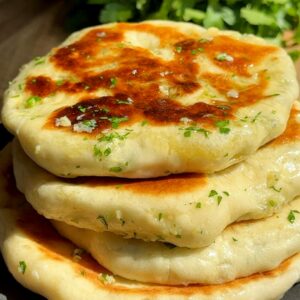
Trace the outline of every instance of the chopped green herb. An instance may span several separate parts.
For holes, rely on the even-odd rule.
[[[45,61],[45,57],[37,57],[35,58],[34,59],[34,63],[35,61],[34,65],[36,65],[43,64]]]
[[[82,124],[86,126],[94,129],[96,126],[97,125],[96,120],[92,119],[90,120],[86,120],[82,121]]]
[[[201,202],[197,202],[195,206],[197,208],[201,208],[202,206]]]
[[[226,191],[223,191],[223,194],[227,196],[231,195]]]
[[[97,218],[108,230],[108,224],[104,216],[99,215]]]
[[[276,94],[266,95],[265,98],[266,98],[278,96],[281,94],[277,93],[274,93]]]
[[[124,186],[121,184],[117,185],[116,184],[115,188],[118,189],[122,188]]]
[[[83,278],[86,274],[85,270],[81,270],[80,273],[82,277],[83,275]]]
[[[110,155],[112,151],[111,148],[110,149],[109,147],[105,149],[103,154],[105,155],[103,156],[107,156]]]
[[[162,219],[163,215],[162,213],[159,213],[158,218],[159,221]]]
[[[180,46],[176,46],[175,49],[177,53],[181,53],[182,51],[182,47]]]
[[[19,261],[18,271],[23,274],[27,271],[26,270],[27,266],[25,261]]]
[[[274,200],[272,199],[268,201],[268,205],[271,207],[275,207],[277,204],[278,203]]]
[[[78,109],[79,111],[83,113],[85,113],[87,108],[80,105],[79,104]]]
[[[235,242],[239,241],[235,238],[233,237],[232,237],[232,240]]]
[[[262,112],[258,112],[251,121],[252,123],[256,122],[257,118],[261,115]]]
[[[181,238],[183,237],[179,234],[175,235],[176,238]]]
[[[204,50],[204,49],[200,47],[201,48],[193,49],[191,50],[191,54],[194,55],[198,54],[199,52],[203,52]]]
[[[28,108],[32,107],[42,100],[42,98],[38,96],[33,96],[29,97],[26,101],[25,107],[26,106]]]
[[[62,86],[65,82],[65,80],[61,79],[62,80],[58,80],[55,82],[57,86]]]
[[[126,116],[124,117],[109,117],[108,119],[111,123],[112,124],[112,128],[116,129],[118,128],[120,123],[123,122],[124,122],[128,121],[128,117]]]
[[[289,52],[288,53],[294,62],[296,62],[300,57],[300,51],[298,50],[294,50]]]
[[[230,128],[228,128],[229,122],[229,120],[222,120],[215,122],[215,126],[219,128],[219,132],[222,134],[228,134],[230,132]]]
[[[281,192],[282,188],[277,188],[273,185],[271,186],[270,187],[270,188],[277,192]]]
[[[218,195],[217,198],[217,203],[219,206],[222,200],[222,196],[220,195]]]
[[[99,138],[98,139],[99,142],[110,142],[114,140],[114,139],[125,140],[132,130],[127,129],[127,132],[124,134],[123,135],[116,132],[114,132],[107,134],[104,135]]]
[[[210,132],[211,131],[206,130],[206,129],[194,126],[190,126],[190,127],[183,128],[179,128],[179,130],[183,130],[184,132],[184,137],[191,137],[192,133],[194,132],[198,133],[202,133],[207,139]]]
[[[121,172],[124,170],[119,166],[114,166],[116,167],[112,167],[108,170],[111,172],[115,172],[116,173]]]
[[[224,52],[222,53],[220,53],[215,56],[215,59],[219,61],[222,61],[233,62],[234,60],[235,59],[231,56]]]
[[[295,218],[295,213],[299,213],[298,214],[300,213],[298,210],[290,210],[290,211],[287,218],[290,223],[292,224],[295,222],[296,216]]]
[[[100,149],[99,145],[95,144],[93,149],[94,155],[94,156],[99,157],[101,157],[103,153],[102,152],[101,147]]]
[[[211,190],[209,194],[209,197],[213,197],[217,195],[218,195],[217,191],[213,190]]]
[[[105,113],[109,113],[110,111],[110,109],[105,107],[103,108],[101,108],[100,111]]]
[[[144,126],[148,124],[148,121],[147,120],[143,120],[141,123],[141,126]]]
[[[113,78],[110,78],[110,88],[112,88],[116,87],[117,83],[117,79],[115,77],[111,77]]]

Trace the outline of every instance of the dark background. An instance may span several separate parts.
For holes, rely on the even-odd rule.
[[[57,45],[69,35],[72,25],[69,21],[72,14],[71,1],[55,0],[0,0],[0,97],[8,86],[8,82],[16,76],[21,65],[29,61],[34,57],[43,55],[49,51],[53,46]],[[0,254],[0,300],[2,294],[6,295],[8,300],[40,300],[44,298],[28,291],[15,281],[8,271]],[[297,285],[288,292],[283,299],[286,300],[296,300],[300,299],[300,285]],[[12,137],[0,123],[0,148],[2,148]],[[91,20],[86,20],[90,23]]]

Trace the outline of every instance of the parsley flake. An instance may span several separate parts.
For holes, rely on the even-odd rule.
[[[123,122],[124,122],[128,121],[128,117],[127,116],[123,117],[112,117],[106,118],[111,122],[112,128],[116,129],[118,128],[120,123]]]
[[[122,167],[118,166],[114,166],[116,167],[112,167],[108,170],[111,172],[116,172],[114,173],[122,172],[123,171]]]
[[[230,128],[228,128],[229,122],[229,120],[222,120],[215,122],[215,126],[219,128],[219,132],[222,134],[228,134],[230,132]]]
[[[202,133],[207,139],[210,132],[211,131],[206,130],[206,129],[194,126],[190,126],[190,127],[183,128],[179,128],[179,130],[183,130],[184,131],[183,135],[185,136],[183,137],[191,137],[191,136],[193,132],[198,133]]]
[[[26,270],[27,266],[25,261],[19,261],[18,271],[23,274],[27,271]]]
[[[224,52],[222,53],[220,53],[215,56],[215,59],[219,61],[223,61],[232,62],[234,61],[234,58],[228,54]]]
[[[197,208],[201,208],[202,206],[201,202],[197,202],[195,206]]]
[[[28,108],[31,108],[32,107],[42,100],[42,98],[38,96],[33,96],[29,97],[26,101],[26,104],[24,105]]]
[[[116,87],[117,83],[117,79],[115,77],[111,77],[113,78],[110,78],[110,88],[112,88]]]
[[[295,213],[299,213],[298,214],[300,213],[298,210],[290,210],[290,211],[287,218],[290,223],[292,224],[295,222],[296,216],[295,218]]]

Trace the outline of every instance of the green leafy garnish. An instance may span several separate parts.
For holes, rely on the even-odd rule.
[[[25,107],[26,106],[28,108],[30,108],[34,106],[39,102],[43,99],[42,98],[38,96],[33,96],[29,97],[26,101]]]
[[[197,208],[201,208],[202,206],[201,202],[197,202],[195,206]]]
[[[43,64],[45,61],[45,57],[37,57],[35,58],[34,59],[34,63],[35,61],[34,65],[36,65]]]
[[[222,134],[228,134],[230,132],[230,128],[228,128],[229,122],[229,120],[223,120],[215,122],[215,126],[219,128],[219,132]]]
[[[178,0],[174,1],[168,0],[159,1],[141,0],[133,0],[129,1],[119,0],[78,0],[74,10],[70,16],[69,25],[73,25],[73,29],[81,28],[90,25],[94,25],[94,13],[98,8],[99,14],[99,22],[104,23],[134,21],[149,19],[184,21],[194,22],[207,28],[212,26],[221,29],[228,29],[240,31],[242,33],[259,35],[283,46],[286,42],[283,37],[283,33],[293,29],[294,33],[289,44],[300,43],[300,5],[298,0],[260,0],[256,1],[240,0],[222,0],[218,1],[204,0]],[[93,9],[88,8],[89,5],[94,5]]]
[[[210,132],[211,131],[206,130],[206,129],[195,126],[192,126],[184,128],[179,128],[179,130],[183,130],[184,131],[183,135],[185,136],[183,137],[191,137],[191,136],[193,132],[198,133],[202,133],[207,139]]]
[[[225,61],[230,62],[234,61],[234,58],[226,53],[224,52],[225,53],[220,53],[215,56],[215,59],[219,61]]]
[[[113,78],[110,78],[110,88],[112,88],[116,87],[117,83],[117,79],[115,77],[111,77]]]
[[[295,218],[295,213],[299,214],[300,212],[297,210],[290,210],[290,211],[287,218],[290,223],[292,224],[295,222],[296,216]]]
[[[108,170],[111,172],[116,172],[114,173],[122,172],[123,171],[122,167],[118,166],[114,166],[116,167],[112,167]]]
[[[128,117],[124,116],[126,117],[109,117],[108,119],[111,123],[112,124],[112,128],[116,129],[118,128],[120,123],[123,122],[124,122],[128,121]]]
[[[25,261],[19,261],[18,271],[23,274],[27,271],[26,270],[27,266]]]

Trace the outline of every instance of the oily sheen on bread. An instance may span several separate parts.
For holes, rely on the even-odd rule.
[[[157,242],[147,242],[135,239],[125,239],[111,233],[98,233],[94,231],[81,229],[68,225],[62,222],[52,221],[54,226],[60,234],[87,251],[101,264],[113,273],[129,279],[144,282],[175,285],[199,283],[210,284],[217,284],[231,281],[235,279],[248,276],[252,274],[274,269],[286,259],[300,252],[300,206],[300,197],[272,217],[260,220],[236,223],[226,228],[222,234],[218,236],[210,246],[198,249],[190,249]]]
[[[122,235],[128,238],[133,237],[150,241],[160,241],[172,243],[178,246],[196,248],[210,245],[226,226],[237,220],[248,220],[261,218],[269,216],[278,211],[300,193],[300,141],[299,106],[297,102],[293,107],[286,131],[279,137],[256,152],[243,162],[224,171],[209,175],[184,174],[156,179],[136,180],[101,178],[92,177],[66,180],[55,176],[39,167],[26,156],[20,146],[15,141],[14,150],[14,171],[18,187],[25,195],[27,199],[39,213],[48,218],[62,221],[71,225],[96,231],[108,231]]]
[[[206,30],[199,26],[187,23],[160,21],[148,21],[141,23],[122,23],[97,26],[74,33],[61,45],[42,58],[35,59],[25,66],[6,92],[2,113],[2,120],[6,127],[17,136],[26,153],[40,166],[57,175],[65,177],[88,176],[112,176],[134,178],[145,178],[185,172],[209,173],[221,170],[240,161],[283,132],[285,128],[293,101],[298,97],[298,88],[294,66],[285,51],[251,35],[243,35],[230,31],[220,31],[214,28]]]

